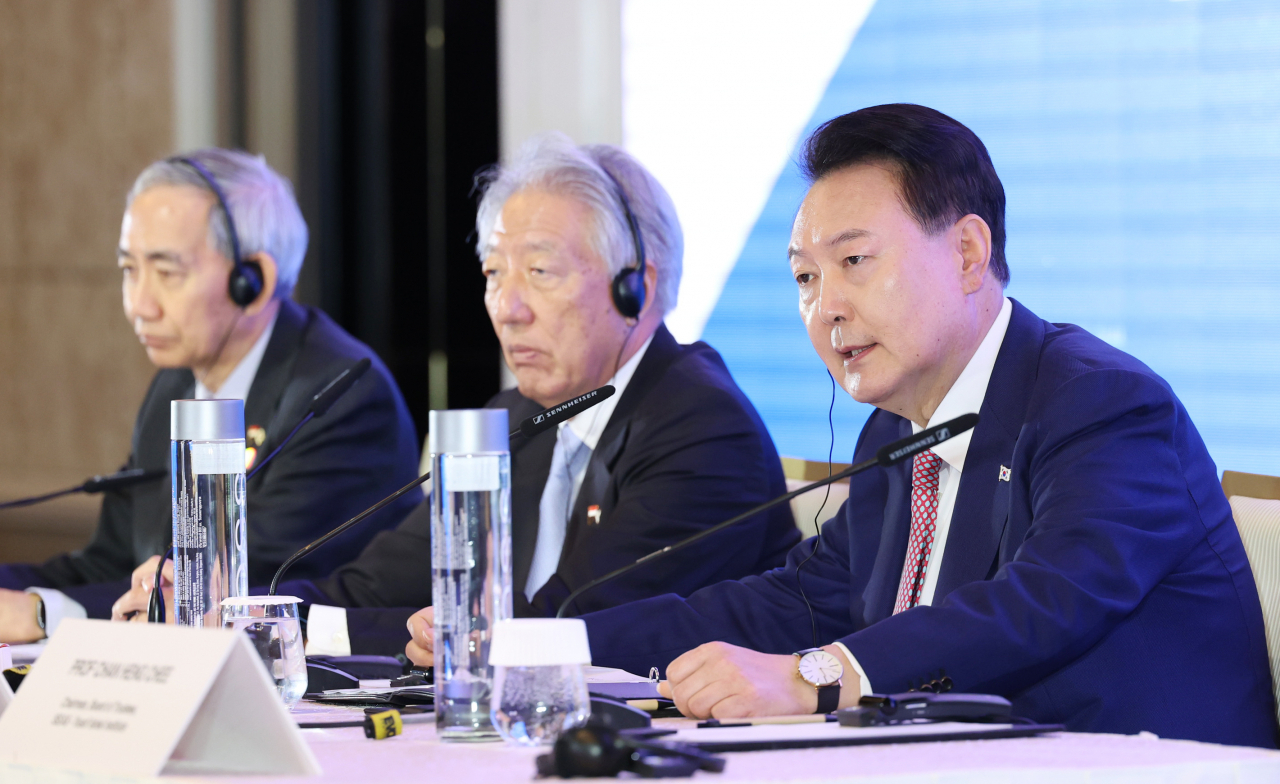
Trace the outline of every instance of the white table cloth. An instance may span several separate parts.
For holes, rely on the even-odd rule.
[[[1157,739],[1150,735],[1130,736],[1063,733],[1033,738],[731,753],[723,774],[699,773],[696,778],[705,782],[855,782],[859,784],[948,784],[1033,782],[1037,784],[1099,783],[1258,784],[1280,782],[1280,751]],[[534,780],[534,757],[543,751],[510,747],[500,743],[471,744],[441,743],[436,738],[433,722],[406,724],[404,735],[379,741],[366,739],[358,727],[302,730],[324,771],[320,778],[293,778],[236,776],[165,777],[156,781],[231,784],[330,784],[484,784]],[[0,768],[0,780],[6,784],[124,784],[128,779],[85,777],[46,770]],[[655,724],[676,727],[692,726],[687,720],[658,720]],[[314,720],[319,712],[307,711],[302,720]]]
[[[1035,738],[812,749],[727,754],[726,770],[721,774],[699,773],[696,778],[712,782],[855,782],[859,784],[944,782],[948,784],[1026,782],[1038,784],[1195,782],[1199,784],[1272,784],[1280,782],[1280,752],[1137,736],[1062,733]],[[325,773],[312,781],[381,784],[481,784],[530,781],[535,775],[534,758],[543,751],[514,748],[500,743],[478,744],[441,743],[436,739],[434,723],[407,724],[404,735],[380,741],[367,740],[359,728],[303,730]],[[234,784],[309,780],[235,777]],[[655,721],[659,726],[688,727],[695,723],[679,719]],[[233,781],[212,776],[199,781]]]

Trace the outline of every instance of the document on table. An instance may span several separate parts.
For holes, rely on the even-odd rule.
[[[1060,725],[1023,725],[946,722],[932,722],[870,727],[844,727],[835,722],[798,724],[760,724],[756,725],[682,729],[672,735],[661,736],[660,740],[671,740],[689,743],[711,752],[759,750],[951,740],[1014,737],[1021,737],[1063,730]]]

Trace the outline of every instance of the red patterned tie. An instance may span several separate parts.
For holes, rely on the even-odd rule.
[[[915,455],[913,463],[911,502],[911,527],[906,558],[894,609],[894,615],[919,604],[937,525],[939,477],[944,461],[931,450]]]

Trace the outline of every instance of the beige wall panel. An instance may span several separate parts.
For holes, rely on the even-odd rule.
[[[135,411],[153,371],[122,315],[114,257],[125,190],[144,165],[170,151],[173,137],[171,0],[0,0],[0,308],[0,499],[71,485],[91,474],[111,471],[125,459]],[[85,498],[27,512],[0,512],[0,560],[35,558],[88,536],[96,505]]]

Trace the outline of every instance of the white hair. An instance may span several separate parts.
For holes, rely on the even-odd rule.
[[[278,268],[278,278],[274,297],[286,297],[296,285],[308,244],[308,229],[288,180],[268,166],[264,158],[243,152],[218,148],[206,148],[178,156],[196,161],[210,173],[225,196],[233,220],[242,258],[261,252],[272,255]],[[209,185],[192,167],[173,158],[153,162],[137,178],[127,196],[126,210],[140,193],[153,187],[167,185],[194,187],[212,195]],[[230,259],[232,255],[226,218],[215,203],[210,211],[209,238],[211,246]]]
[[[523,144],[514,159],[506,166],[494,166],[477,179],[483,194],[476,214],[477,254],[483,261],[502,210],[510,197],[526,189],[542,190],[575,199],[587,207],[595,218],[590,243],[606,262],[612,276],[637,264],[635,246],[618,189],[622,190],[640,230],[647,262],[659,271],[654,304],[663,315],[676,306],[682,269],[683,235],[675,208],[665,189],[644,167],[622,149],[611,145],[578,146],[562,133],[552,132],[532,137]]]

